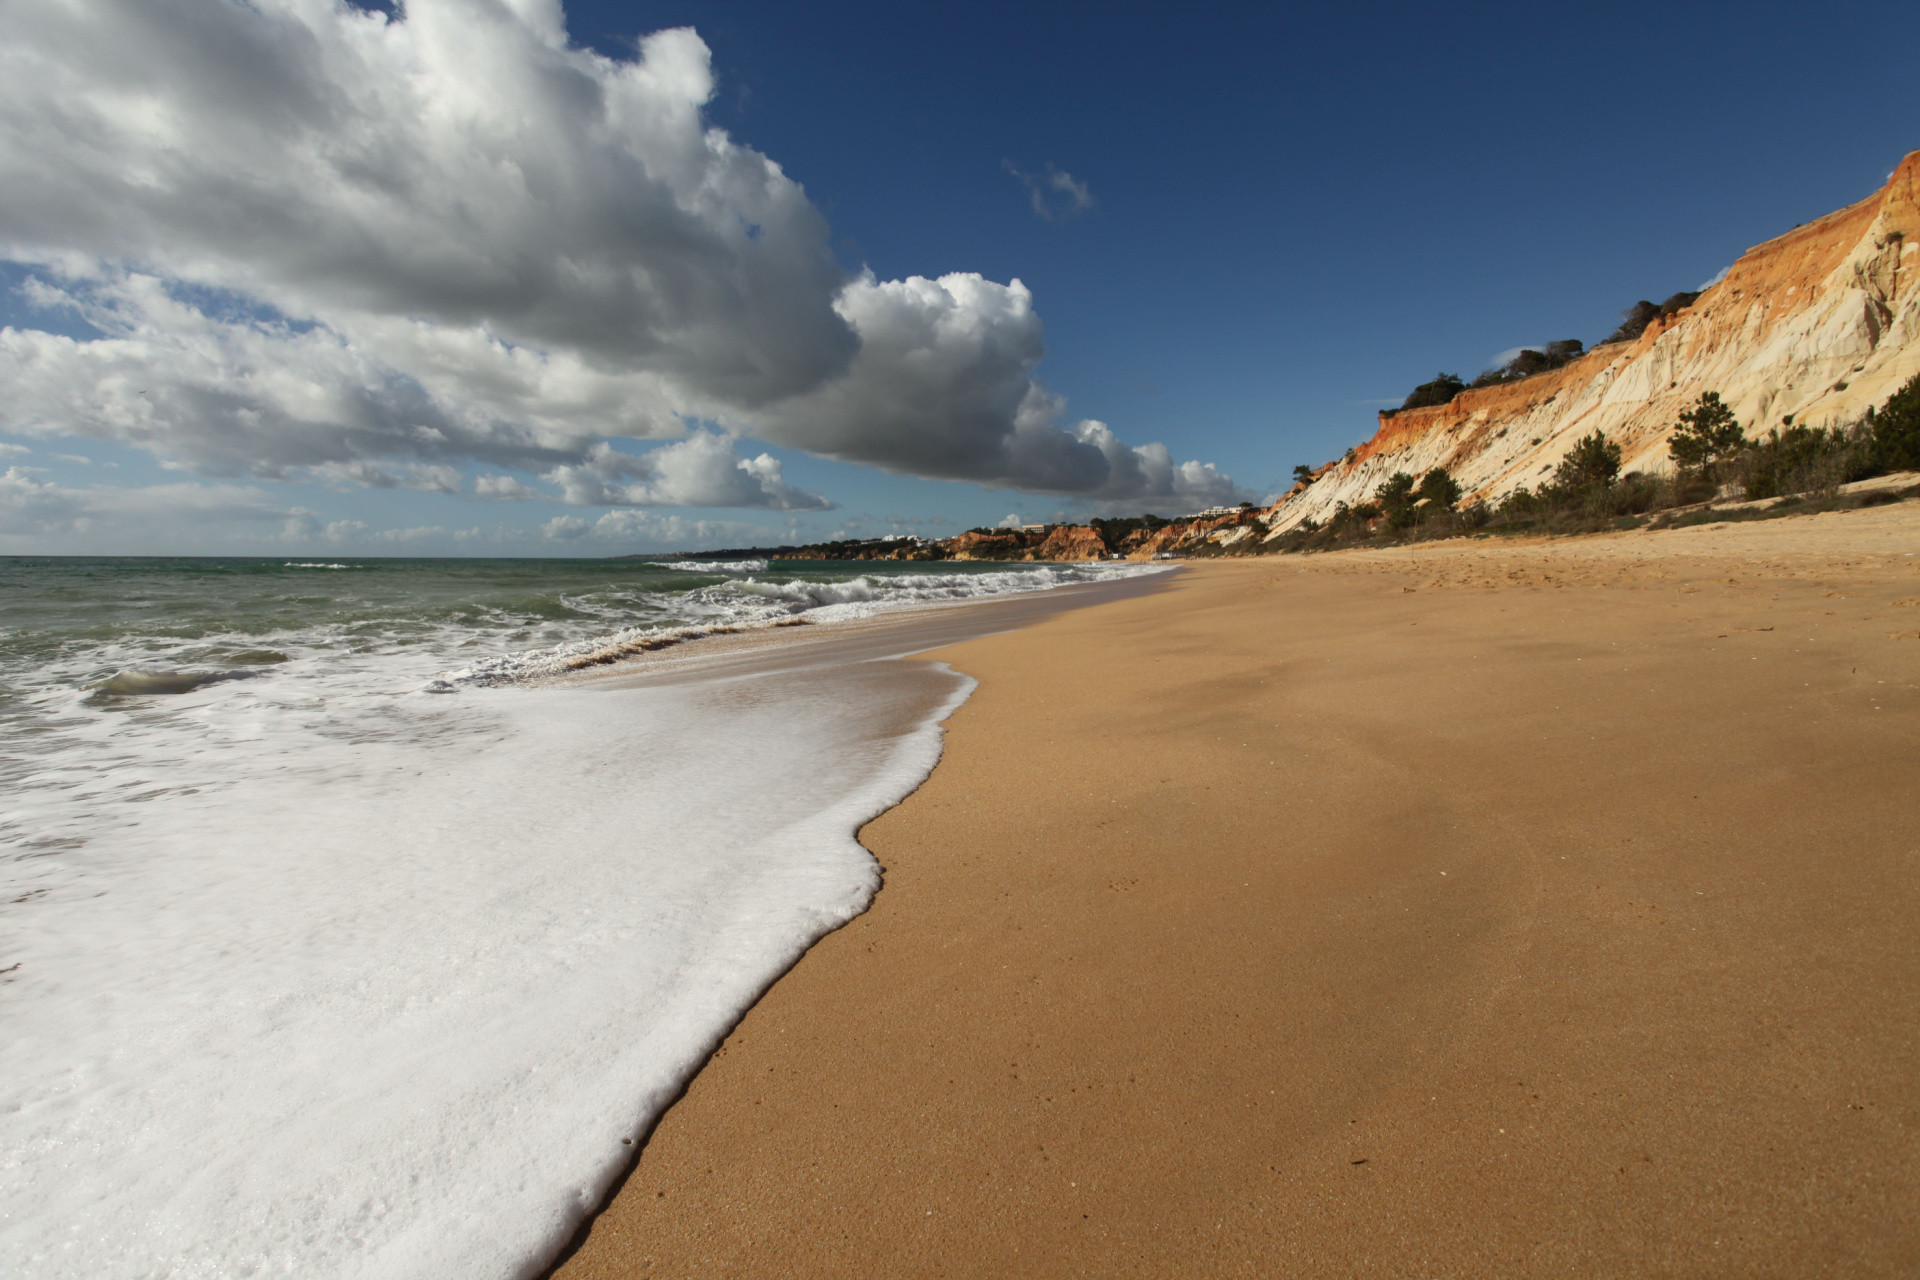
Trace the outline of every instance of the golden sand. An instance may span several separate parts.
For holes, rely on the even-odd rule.
[[[946,757],[922,789],[862,833],[888,871],[874,909],[819,944],[757,1005],[658,1128],[626,1185],[561,1276],[1916,1276],[1920,1258],[1920,503],[1854,513],[1521,545],[1482,542],[1196,565],[1162,593],[1073,612],[934,654],[983,681],[951,723]]]

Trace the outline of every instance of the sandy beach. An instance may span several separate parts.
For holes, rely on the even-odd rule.
[[[861,833],[887,870],[873,909],[813,948],[753,1009],[647,1141],[634,1172],[560,1276],[1912,1276],[1920,1269],[1920,506],[1522,544],[1493,541],[1190,565],[1163,589],[929,653],[982,682],[950,722],[944,759],[917,793]]]

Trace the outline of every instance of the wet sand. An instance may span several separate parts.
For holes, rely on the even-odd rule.
[[[560,1276],[1909,1276],[1920,1270],[1920,503],[1868,511],[1653,534],[1198,564],[1158,591],[928,653],[983,682],[950,722],[946,756],[923,788],[862,833],[888,872],[871,911],[821,942],[756,1006],[647,1141],[635,1171]]]

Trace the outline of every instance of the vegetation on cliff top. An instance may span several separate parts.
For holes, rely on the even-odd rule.
[[[1419,385],[1407,396],[1400,407],[1400,411],[1443,405],[1451,402],[1462,391],[1466,389],[1466,384],[1458,374],[1441,372],[1433,380]]]
[[[1671,296],[1659,305],[1642,299],[1622,313],[1622,324],[1599,345],[1604,345],[1636,339],[1657,319],[1671,316],[1691,305],[1701,296],[1701,291],[1682,291]]]
[[[1448,404],[1464,390],[1490,387],[1520,381],[1560,367],[1589,353],[1580,339],[1567,339],[1547,343],[1544,347],[1526,347],[1505,364],[1483,371],[1469,384],[1457,374],[1443,372],[1410,392],[1399,407],[1382,412],[1388,418],[1409,410]],[[1691,305],[1701,296],[1700,291],[1682,291],[1657,304],[1643,299],[1621,313],[1623,321],[1599,346],[1637,339],[1657,318],[1669,317]]]
[[[1549,342],[1544,348],[1525,348],[1503,365],[1483,371],[1471,385],[1475,389],[1519,381],[1560,367],[1586,354],[1584,345],[1578,338]]]

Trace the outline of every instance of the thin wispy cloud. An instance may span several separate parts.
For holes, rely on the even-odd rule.
[[[1546,343],[1535,343],[1508,348],[1492,356],[1484,367],[1494,369],[1502,369],[1520,356],[1522,352],[1530,350],[1543,353],[1546,349]]]
[[[183,535],[208,524],[253,531],[261,537],[275,537],[296,523],[299,511],[282,506],[258,486],[182,483],[123,489],[98,486],[70,487],[42,478],[38,469],[15,466],[0,472],[0,549],[12,549],[15,539],[34,539],[51,534],[100,539],[104,545],[124,545],[128,538],[152,539]]]
[[[1009,159],[1003,161],[1004,169],[1021,182],[1028,191],[1031,208],[1036,215],[1049,222],[1066,221],[1093,207],[1095,200],[1087,184],[1049,163],[1042,172],[1029,172]]]
[[[551,541],[572,542],[584,539],[622,546],[641,541],[664,547],[680,547],[716,542],[750,542],[768,537],[768,530],[758,526],[729,521],[697,520],[675,514],[668,515],[630,510],[611,511],[591,521],[575,516],[555,516],[541,527],[540,536]]]

